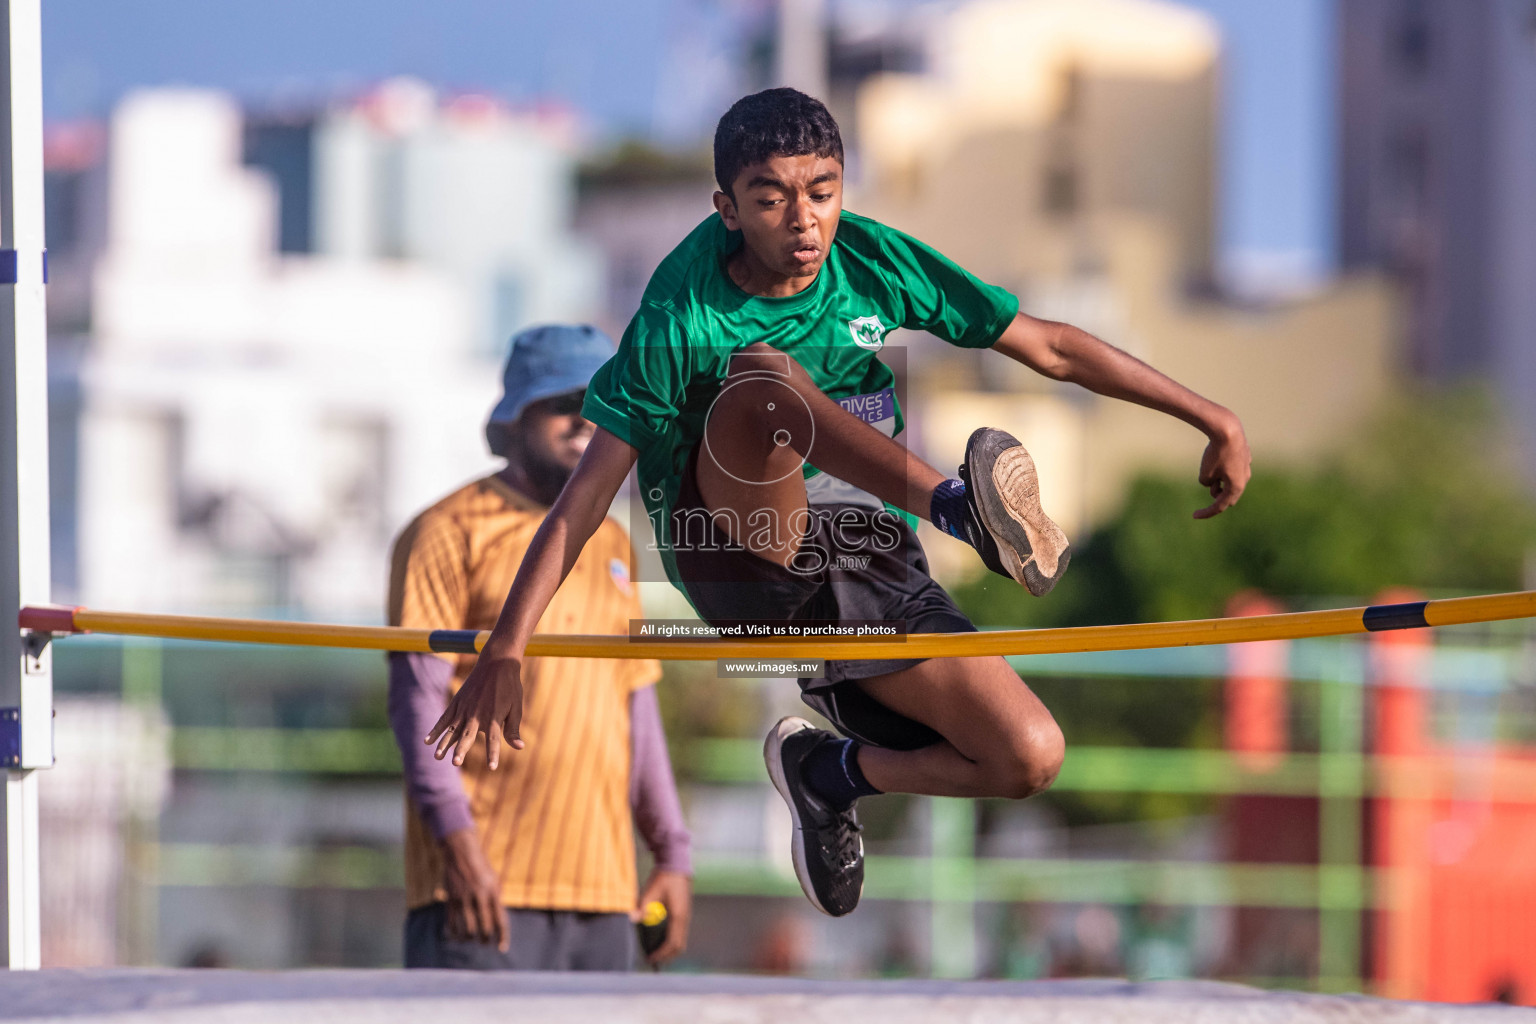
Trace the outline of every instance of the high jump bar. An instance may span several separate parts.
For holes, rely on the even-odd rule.
[[[844,659],[881,659],[1075,653],[1286,640],[1536,617],[1536,590],[1315,611],[1155,623],[957,633],[912,634],[898,639],[843,639],[821,638],[674,640],[634,639],[627,635],[534,635],[526,650],[526,656],[686,660],[804,657]],[[18,625],[39,637],[90,632],[126,636],[225,642],[366,649],[402,652],[479,653],[490,631],[417,629],[111,612],[76,607],[22,607]]]

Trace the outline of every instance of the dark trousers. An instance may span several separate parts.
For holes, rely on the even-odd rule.
[[[447,904],[436,903],[409,911],[404,928],[404,960],[406,968],[440,968],[477,970],[628,971],[633,968],[636,940],[635,927],[626,914],[508,908],[510,949],[503,953],[492,944],[449,939],[446,934]]]

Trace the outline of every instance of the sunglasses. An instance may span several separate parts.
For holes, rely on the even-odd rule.
[[[567,416],[580,414],[584,402],[585,390],[554,396],[534,403],[540,411],[548,415],[559,416]]]

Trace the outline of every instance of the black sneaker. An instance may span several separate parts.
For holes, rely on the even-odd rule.
[[[806,896],[818,910],[835,917],[846,915],[857,906],[863,887],[863,846],[857,819],[852,807],[839,813],[826,806],[802,783],[800,765],[811,749],[823,743],[835,741],[831,733],[815,728],[803,719],[791,716],[781,719],[765,738],[764,757],[772,783],[788,805],[792,819],[792,856],[796,874]]]
[[[967,516],[963,525],[969,541],[977,549],[988,569],[1024,585],[1035,597],[1046,595],[1066,571],[1070,558],[1070,545],[1064,533],[1045,513],[1040,505],[1038,476],[1031,456],[1018,440],[1003,430],[979,428],[970,436],[959,474],[966,486]]]

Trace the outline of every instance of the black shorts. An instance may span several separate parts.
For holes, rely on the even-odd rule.
[[[729,534],[712,520],[697,487],[695,471],[700,447],[695,444],[684,473],[671,524],[676,566],[690,601],[704,620],[718,627],[749,620],[900,620],[908,633],[963,632],[977,629],[929,574],[926,559],[915,533],[899,515],[860,504],[812,505],[810,524],[793,569],[760,557],[731,540]],[[825,678],[799,680],[803,700],[852,738],[889,749],[919,749],[942,739],[932,728],[886,708],[853,682],[911,667],[926,659],[827,660]]]

